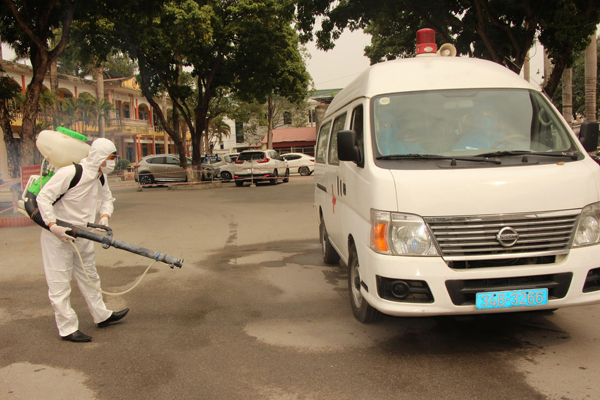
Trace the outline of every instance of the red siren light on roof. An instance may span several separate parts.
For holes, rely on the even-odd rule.
[[[429,28],[425,28],[417,31],[417,40],[416,51],[417,55],[424,54],[435,54],[437,51],[437,46],[435,40],[435,31]]]

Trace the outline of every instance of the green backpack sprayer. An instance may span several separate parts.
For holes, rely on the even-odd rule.
[[[36,142],[37,148],[45,158],[39,176],[32,176],[23,192],[23,200],[19,201],[19,209],[42,228],[49,229],[41,217],[36,200],[37,196],[42,188],[52,177],[57,169],[64,166],[75,164],[76,173],[69,185],[69,189],[73,188],[80,181],[82,170],[81,165],[76,163],[88,155],[90,147],[87,143],[87,137],[69,129],[60,127],[55,131],[45,130],[40,133]],[[72,229],[66,233],[75,238],[83,238],[100,243],[104,249],[112,247],[123,250],[167,264],[172,268],[176,266],[181,268],[184,260],[138,246],[114,239],[112,229],[106,226],[88,223],[86,227],[77,227],[65,221],[57,220],[57,225]],[[88,228],[105,231],[102,235]],[[105,184],[103,174],[99,179],[101,184]],[[61,196],[55,202],[61,200]]]

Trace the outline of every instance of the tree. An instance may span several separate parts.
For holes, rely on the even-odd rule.
[[[323,16],[321,27],[316,34],[318,47],[326,50],[334,47],[334,42],[344,29],[363,29],[373,36],[371,45],[364,49],[372,64],[387,59],[414,55],[416,31],[425,27],[434,28],[438,37],[438,44],[445,42],[453,43],[461,54],[492,60],[518,73],[521,69],[528,51],[537,36],[548,52],[554,64],[553,74],[546,79],[546,90],[551,97],[562,75],[562,71],[572,63],[572,52],[582,50],[588,42],[588,38],[600,20],[596,0],[435,0],[424,2],[408,0],[373,2],[366,0],[327,1],[319,0],[298,0],[298,27],[303,31],[302,40],[312,40],[312,31],[315,21],[315,15]]]
[[[291,97],[297,95],[297,89],[307,86],[308,75],[301,57],[291,56],[299,51],[297,37],[291,26],[294,9],[292,2],[277,0],[177,0],[158,4],[154,7],[134,8],[118,15],[112,14],[109,19],[115,23],[115,38],[120,41],[119,48],[138,61],[140,84],[143,93],[168,133],[178,146],[180,154],[184,151],[177,130],[167,126],[165,115],[152,98],[163,91],[167,92],[192,137],[192,164],[195,171],[200,171],[201,154],[210,122],[224,113],[219,100],[227,96],[236,95],[247,101],[258,99],[264,102],[269,94],[281,93]],[[194,84],[185,84],[180,81],[182,68],[190,70]],[[198,173],[190,177],[197,181],[200,177]]]
[[[17,54],[28,54],[32,67],[33,75],[26,91],[26,99],[23,111],[19,160],[12,160],[17,162],[17,166],[11,165],[11,171],[18,171],[18,162],[22,165],[33,165],[35,129],[40,94],[42,90],[42,83],[51,64],[65,48],[69,39],[69,31],[77,6],[76,0],[4,0],[0,5],[0,34],[5,42],[11,43],[17,50]],[[62,26],[62,34],[60,39],[52,49],[51,46],[53,36],[52,27]],[[6,125],[5,120],[1,124]]]
[[[576,118],[580,118],[586,116],[586,90],[585,67],[585,50],[582,50],[574,55],[574,62],[572,70],[572,112]],[[563,87],[561,83],[553,95],[552,100],[558,109],[562,109],[564,107],[562,95]],[[597,105],[600,104],[600,88],[599,86],[600,82],[596,82],[596,87]],[[600,63],[600,50],[597,53],[597,64]],[[600,42],[596,44],[599,46]]]
[[[16,177],[19,175],[18,162],[18,151],[17,142],[14,137],[11,125],[14,115],[13,116],[14,107],[13,109],[14,100],[19,94],[21,91],[20,85],[11,78],[6,76],[0,76],[0,126],[3,131],[3,139],[5,143],[9,172],[10,177]],[[0,73],[5,71],[3,70],[0,65]]]
[[[216,142],[216,144],[223,144],[223,137],[229,137],[231,133],[229,125],[224,121],[223,117],[220,116],[212,120],[209,126],[208,130],[208,134],[206,140],[206,145],[207,149],[205,149],[205,154],[212,154],[212,149],[211,145]]]

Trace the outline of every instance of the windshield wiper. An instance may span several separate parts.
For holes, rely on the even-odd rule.
[[[424,154],[404,154],[400,155],[392,155],[380,156],[375,159],[380,160],[450,160],[453,162],[458,161],[481,162],[487,162],[497,164],[501,164],[500,160],[484,158],[466,157],[454,157],[438,155]]]
[[[578,152],[539,152],[523,150],[515,150],[511,151],[500,151],[480,154],[475,157],[495,157],[518,156],[526,156],[530,155],[535,156],[560,157],[568,157],[574,160],[578,159]]]

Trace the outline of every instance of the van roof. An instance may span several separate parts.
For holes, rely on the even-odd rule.
[[[539,90],[507,68],[494,62],[466,57],[453,57],[426,56],[407,59],[401,59],[375,64],[363,72],[335,97],[328,109],[326,117],[357,98],[364,97],[370,98],[374,96],[389,93],[455,89],[508,88],[517,88]]]

